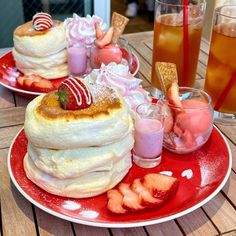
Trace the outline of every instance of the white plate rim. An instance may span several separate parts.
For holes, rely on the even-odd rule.
[[[185,210],[167,217],[162,217],[164,218],[154,220],[137,222],[127,223],[107,223],[95,222],[77,219],[62,214],[54,211],[40,204],[29,196],[29,195],[24,192],[24,191],[19,185],[13,175],[11,167],[10,162],[11,151],[16,139],[20,133],[24,128],[24,127],[17,133],[12,142],[9,149],[7,160],[8,171],[11,179],[15,186],[18,190],[26,199],[37,207],[50,214],[59,218],[75,223],[77,223],[85,225],[98,227],[117,228],[123,228],[138,227],[151,225],[161,223],[172,220],[185,215],[197,209],[205,204],[217,195],[219,192],[224,186],[229,178],[232,166],[232,155],[231,150],[228,143],[226,139],[220,130],[214,125],[214,128],[218,131],[226,145],[229,155],[229,164],[227,172],[223,180],[216,190],[203,200],[197,204]]]

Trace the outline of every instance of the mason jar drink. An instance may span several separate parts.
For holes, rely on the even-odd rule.
[[[191,87],[194,85],[196,74],[201,37],[203,23],[205,11],[205,0],[193,1],[187,1],[190,3],[184,7],[183,0],[177,0],[173,1],[167,0],[156,0],[155,11],[154,31],[152,69],[152,85],[160,90],[160,85],[155,72],[155,62],[159,61],[166,62],[171,62],[176,64],[177,68],[179,84],[181,86],[187,86]]]

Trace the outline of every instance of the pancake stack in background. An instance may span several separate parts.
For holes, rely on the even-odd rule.
[[[28,141],[28,151],[24,159],[24,167],[27,177],[37,185],[46,191],[56,195],[77,198],[91,197],[103,193],[112,188],[123,179],[128,172],[131,166],[131,151],[134,142],[133,135],[133,124],[126,104],[123,100],[115,91],[110,88],[99,85],[90,85],[90,90],[92,95],[92,103],[89,107],[76,110],[67,110],[63,109],[59,101],[59,97],[54,92],[43,95],[36,98],[29,104],[26,110],[25,127],[25,131]],[[80,86],[73,77],[63,82],[64,87],[74,84],[70,89],[75,92],[75,87],[84,93],[79,97],[89,102],[91,99],[87,95],[85,86]],[[77,102],[81,107],[81,102]]]
[[[59,78],[68,75],[68,70],[66,52],[66,39],[64,27],[62,22],[56,20],[52,20],[51,16],[45,13],[37,13],[33,18],[33,20],[17,27],[13,35],[14,46],[13,51],[13,56],[16,63],[17,68],[26,75],[36,74],[48,79]]]

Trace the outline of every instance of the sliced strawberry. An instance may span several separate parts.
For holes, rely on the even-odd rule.
[[[43,93],[47,93],[51,91],[53,91],[54,88],[52,82],[48,80],[44,79],[38,81],[34,81],[31,85],[32,91],[42,92]]]
[[[118,190],[114,189],[107,191],[108,202],[107,206],[110,211],[117,214],[121,214],[127,212],[127,210],[123,208],[123,196]]]
[[[42,80],[43,79],[42,77],[38,75],[33,74],[31,75],[27,75],[19,77],[16,79],[17,83],[21,86],[26,90],[32,90],[32,83],[38,81]]]
[[[107,45],[111,43],[112,38],[113,34],[113,27],[110,27],[108,31],[103,35],[95,41],[95,45],[100,48],[102,48]]]
[[[95,29],[96,35],[96,39],[98,39],[103,36],[103,32],[102,32],[100,27],[99,22],[95,22]]]
[[[186,130],[185,130],[182,135],[181,137],[183,142],[184,142],[184,146],[187,148],[192,148],[197,146],[197,144],[194,137],[193,136],[190,131]]]
[[[152,173],[150,174],[148,174],[143,177],[142,184],[153,194],[151,195],[163,201],[164,201],[168,199],[176,192],[179,182],[175,177],[168,176],[160,174]]]
[[[138,194],[131,190],[130,185],[131,184],[125,183],[121,183],[120,185],[119,183],[118,189],[123,196],[123,206],[128,209],[132,211],[140,210],[144,208],[141,204]]]
[[[63,108],[64,109],[68,110],[72,110],[83,109],[89,107],[92,103],[92,95],[88,88],[80,79],[71,77],[63,81],[59,87],[57,94],[59,96],[59,100]]]
[[[34,76],[30,77],[29,77],[24,80],[23,87],[27,90],[33,90],[32,85],[34,82],[38,82],[41,81],[42,77],[41,79],[36,77],[32,77]]]
[[[167,98],[170,105],[174,107],[181,108],[182,106],[179,95],[179,90],[177,82],[173,82],[167,92]]]
[[[19,76],[21,77],[17,77],[16,80],[16,81],[19,85],[23,87],[24,80],[27,78],[24,76]]]
[[[154,198],[147,188],[144,187],[140,179],[135,179],[131,185],[131,189],[136,193],[138,194],[140,200],[142,205],[150,205],[159,203],[161,201],[158,199]]]

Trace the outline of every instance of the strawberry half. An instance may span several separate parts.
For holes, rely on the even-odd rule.
[[[60,84],[57,94],[59,98],[59,100],[64,110],[76,110],[83,109],[89,107],[92,103],[92,97],[91,93],[87,87],[81,80],[76,78],[70,77]]]
[[[182,107],[181,101],[179,95],[179,88],[177,82],[173,82],[167,92],[167,97],[169,104],[173,106],[173,107],[180,108]]]
[[[99,25],[99,22],[95,22],[95,26],[96,38],[97,39],[101,37],[102,37],[103,33]]]
[[[170,176],[162,175],[163,174],[149,173],[151,174],[146,174],[143,179],[142,184],[151,192],[154,197],[160,200],[165,201],[171,197],[176,191],[178,187],[179,183],[179,181],[175,178]]]
[[[99,38],[95,40],[95,44],[98,48],[102,48],[107,45],[111,43],[113,35],[113,27],[110,27],[106,33],[102,34]]]

